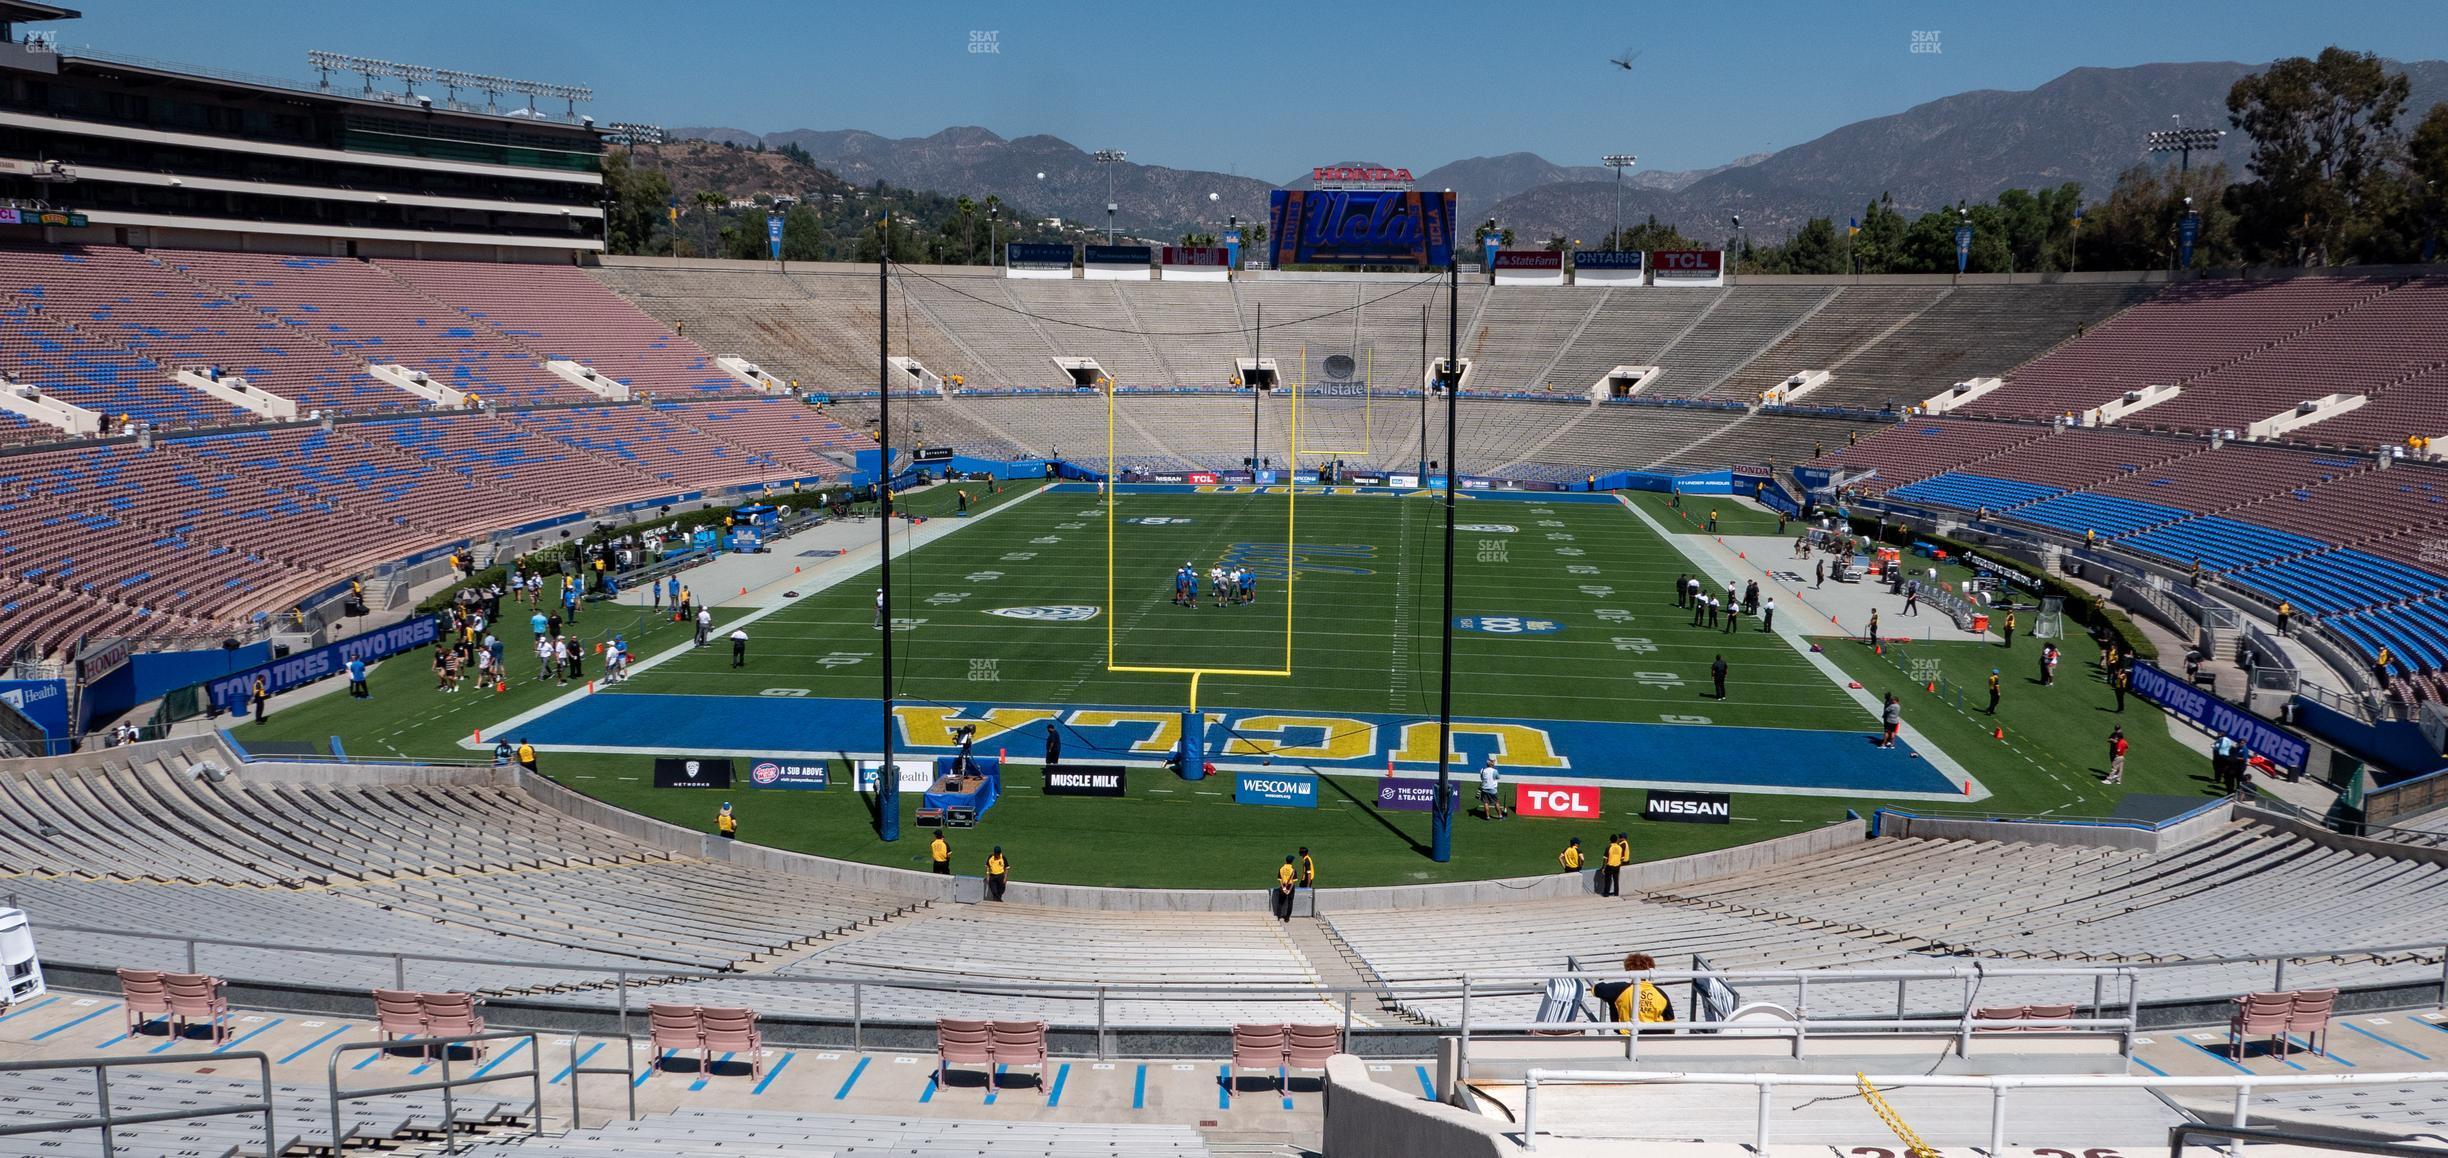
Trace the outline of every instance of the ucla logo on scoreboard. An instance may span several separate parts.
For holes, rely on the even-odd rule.
[[[986,614],[1034,622],[1082,622],[1094,619],[1099,613],[1100,608],[1090,605],[1049,605],[999,608],[988,610]]]
[[[1457,616],[1454,622],[1455,630],[1502,634],[1543,634],[1560,632],[1563,626],[1555,620],[1511,615],[1491,615],[1487,616]]]

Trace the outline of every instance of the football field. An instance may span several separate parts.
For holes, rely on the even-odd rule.
[[[1421,491],[1153,486],[1064,484],[995,510],[893,562],[893,684],[901,715],[896,750],[948,752],[953,727],[979,723],[978,750],[1037,760],[1054,728],[1070,761],[1160,762],[1178,746],[1193,684],[1208,728],[1205,758],[1220,768],[1295,767],[1324,772],[1433,772],[1443,592],[1441,506]],[[1612,495],[1469,495],[1461,505],[1455,547],[1454,758],[1474,768],[1490,754],[1512,775],[1621,784],[1843,794],[1959,796],[1962,787],[1908,751],[1871,748],[1872,709],[1795,640],[1745,619],[1734,632],[1692,624],[1670,593],[1695,564]],[[726,645],[686,651],[625,682],[519,723],[540,747],[572,751],[859,758],[881,754],[882,643],[872,570],[794,599],[749,622],[750,662],[735,669]],[[1219,605],[1209,591],[1209,567],[1250,570],[1256,597]],[[1187,607],[1174,599],[1174,575],[1186,562],[1200,579],[1199,599]],[[1729,668],[1728,696],[1715,699],[1710,668],[1722,656]]]

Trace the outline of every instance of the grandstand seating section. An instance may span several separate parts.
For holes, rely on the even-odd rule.
[[[539,357],[577,361],[645,393],[666,397],[743,392],[745,386],[715,366],[709,354],[571,266],[387,260],[375,263],[405,285],[455,306],[465,315]]]

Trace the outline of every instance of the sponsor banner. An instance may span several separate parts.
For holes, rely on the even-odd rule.
[[[698,758],[676,757],[659,757],[654,760],[653,786],[657,788],[713,788],[728,789],[732,787],[732,761],[726,757]]]
[[[1228,249],[1221,246],[1163,246],[1161,250],[1161,264],[1167,267],[1227,267],[1229,259]]]
[[[1641,271],[1646,268],[1643,251],[1574,251],[1573,263],[1576,270],[1618,270]]]
[[[1408,168],[1393,168],[1373,166],[1324,166],[1312,168],[1312,184],[1318,188],[1399,186],[1407,189],[1414,180]]]
[[[1315,808],[1318,802],[1318,778],[1311,774],[1268,771],[1238,773],[1235,782],[1235,803],[1240,804],[1282,807]]]
[[[125,664],[132,654],[135,643],[133,638],[121,637],[112,640],[104,645],[84,652],[76,661],[77,675],[81,684],[90,684]]]
[[[897,785],[900,792],[925,792],[934,784],[934,768],[932,760],[925,759],[907,760],[898,759],[894,762],[897,772]],[[856,791],[870,794],[876,790],[879,761],[865,760],[858,762],[854,782]]]
[[[1166,280],[1193,281],[1223,281],[1228,279],[1238,245],[1237,236],[1231,247],[1217,246],[1190,247],[1180,246],[1166,246],[1161,249],[1161,263]]]
[[[88,225],[88,218],[81,213],[10,208],[0,208],[0,225],[39,225],[83,228]]]
[[[1380,808],[1390,811],[1407,811],[1430,812],[1435,808],[1436,785],[1434,781],[1405,780],[1386,778],[1379,781],[1377,803]]]
[[[1564,255],[1561,251],[1501,249],[1495,252],[1492,265],[1495,285],[1564,285]]]
[[[1508,270],[1550,270],[1561,271],[1564,266],[1564,255],[1561,251],[1501,249],[1496,254],[1494,269],[1500,272]]]
[[[791,759],[787,760],[761,760],[752,765],[750,772],[750,783],[759,788],[822,790],[830,787],[829,765],[820,760]]]
[[[2208,693],[2149,662],[2137,660],[2132,663],[2130,688],[2133,692],[2207,731],[2225,734],[2243,745],[2251,755],[2259,756],[2295,775],[2303,772],[2308,756],[2307,741],[2252,714],[2249,710]]]
[[[439,637],[439,620],[436,616],[420,615],[386,628],[379,629],[307,651],[292,654],[206,683],[210,702],[217,711],[246,711],[253,680],[261,674],[270,694],[277,694],[344,671],[350,658],[371,661],[429,645]]]
[[[1124,519],[1125,524],[1151,526],[1188,526],[1195,522],[1194,518],[1179,516],[1138,516]]]
[[[1269,244],[1274,265],[1396,265],[1417,268],[1444,267],[1452,258],[1455,196],[1448,192],[1377,190],[1274,190],[1270,199]]]
[[[1402,488],[1416,487],[1420,485],[1419,475],[1411,474],[1388,474],[1385,480],[1385,484],[1391,487]]]
[[[1358,486],[1380,486],[1385,485],[1387,476],[1378,473],[1364,472],[1347,472],[1344,477],[1348,484]]]
[[[1661,250],[1648,253],[1648,261],[1657,285],[1714,286],[1723,284],[1723,252],[1714,250]]]
[[[1188,472],[1182,476],[1185,483],[1196,485],[1216,485],[1219,481],[1218,475],[1211,472]]]
[[[1155,250],[1151,247],[1088,244],[1083,247],[1083,271],[1086,278],[1094,280],[1151,280]]]
[[[1513,615],[1491,615],[1487,616],[1459,616],[1454,620],[1455,630],[1502,634],[1546,634],[1560,632],[1563,626],[1553,620]]]
[[[1019,279],[1069,279],[1072,275],[1074,251],[1068,244],[1010,242],[1006,244],[1005,272],[1007,277]]]
[[[990,615],[1033,622],[1068,623],[1093,620],[1099,613],[1099,608],[1092,605],[1043,605],[992,609],[985,612]]]
[[[1122,797],[1126,795],[1126,769],[1121,765],[1059,764],[1045,769],[1042,788],[1046,796]]]
[[[1185,482],[1186,476],[1180,473],[1153,473],[1142,476],[1144,481],[1166,484],[1179,484]]]
[[[65,743],[71,739],[68,717],[67,685],[65,679],[0,680],[0,701],[15,709],[43,731],[47,739],[54,742],[45,748],[65,751]]]
[[[1521,783],[1515,785],[1515,812],[1525,816],[1577,819],[1596,819],[1602,812],[1602,789],[1592,785],[1545,785]]]
[[[956,457],[953,448],[946,446],[937,447],[921,447],[913,453],[913,462],[923,463],[946,462]]]
[[[1730,794],[1717,792],[1681,791],[1651,789],[1647,792],[1643,815],[1646,820],[1692,823],[1726,824],[1730,822]]]
[[[1509,534],[1516,533],[1517,527],[1513,525],[1501,524],[1459,524],[1455,527],[1456,533],[1497,534]]]

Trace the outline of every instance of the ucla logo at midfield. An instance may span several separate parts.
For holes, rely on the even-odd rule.
[[[987,611],[990,615],[1036,622],[1082,622],[1094,619],[1099,613],[1099,608],[1091,605],[1049,605],[1000,608]]]

